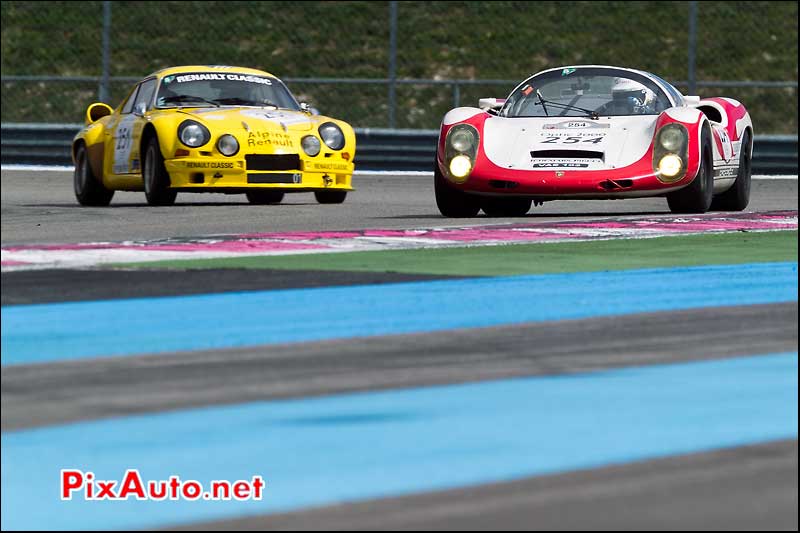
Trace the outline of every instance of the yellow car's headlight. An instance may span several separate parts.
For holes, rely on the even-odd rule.
[[[224,134],[218,139],[217,146],[217,150],[224,155],[229,157],[235,155],[239,150],[239,143],[233,135],[228,134]]]
[[[312,135],[309,135],[302,138],[301,143],[302,148],[307,155],[313,157],[319,154],[321,149],[321,144],[318,138]]]
[[[339,126],[331,122],[328,122],[321,125],[318,130],[321,138],[328,148],[335,150],[341,150],[345,144],[345,138],[343,133]]]
[[[204,125],[192,120],[185,120],[178,128],[178,137],[183,144],[191,148],[195,148],[205,145],[210,139],[210,132]]]

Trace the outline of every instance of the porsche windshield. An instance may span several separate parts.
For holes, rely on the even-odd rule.
[[[299,105],[283,84],[275,78],[239,73],[200,72],[165,76],[162,80],[156,99],[156,106],[161,108],[170,107],[204,107],[228,105],[271,107],[299,110]]]
[[[603,68],[569,68],[548,72],[532,77],[515,90],[509,97],[501,112],[502,117],[544,117],[549,116],[572,117],[581,116],[585,117],[643,115],[656,115],[673,105],[663,90],[655,83],[645,76],[632,72]]]

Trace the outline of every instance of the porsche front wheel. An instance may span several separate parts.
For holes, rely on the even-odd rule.
[[[487,198],[482,203],[482,209],[487,216],[492,217],[518,217],[526,215],[530,209],[532,204],[532,200],[521,198]]]
[[[74,173],[74,190],[76,198],[81,206],[106,206],[110,203],[115,191],[107,189],[92,171],[85,145],[80,144],[76,151],[76,163]]]
[[[701,148],[701,159],[696,178],[687,186],[666,196],[670,210],[674,213],[706,213],[711,206],[713,195],[713,167],[711,141],[707,132],[704,130],[702,135]]]
[[[477,197],[467,194],[448,185],[438,166],[438,162],[434,161],[434,181],[435,197],[438,209],[443,216],[454,218],[462,218],[475,217],[481,208]]]
[[[156,137],[151,137],[147,145],[145,152],[143,174],[144,187],[147,204],[155,206],[164,206],[174,204],[177,195],[177,191],[169,189],[170,180],[164,164],[164,160],[160,148],[159,143]]]

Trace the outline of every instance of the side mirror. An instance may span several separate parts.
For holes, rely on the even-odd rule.
[[[492,110],[496,111],[502,108],[506,101],[506,99],[488,98],[481,98],[478,103],[478,107],[484,111],[488,111]]]
[[[134,105],[134,108],[133,113],[138,116],[142,116],[146,113],[147,109],[146,103],[144,102],[139,102]]]
[[[311,106],[307,103],[303,102],[304,103],[300,103],[300,107],[303,112],[313,115],[320,115],[320,111],[316,108]]]
[[[85,118],[85,123],[88,125],[93,123],[100,119],[113,113],[113,109],[105,103],[94,103],[87,107]]]

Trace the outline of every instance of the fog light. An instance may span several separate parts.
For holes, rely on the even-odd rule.
[[[670,178],[674,177],[680,173],[682,169],[682,160],[678,155],[672,154],[668,154],[660,159],[658,167],[659,173],[663,176]]]
[[[456,155],[450,162],[449,166],[450,174],[454,177],[460,179],[467,177],[471,170],[472,165],[470,159],[464,155]]]

